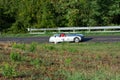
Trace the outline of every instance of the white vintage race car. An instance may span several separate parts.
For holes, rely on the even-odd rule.
[[[60,34],[56,34],[52,36],[49,38],[49,42],[57,43],[60,42],[73,42],[77,43],[83,40],[84,36],[83,34],[68,34],[62,33]]]

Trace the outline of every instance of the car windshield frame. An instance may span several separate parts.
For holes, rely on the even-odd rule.
[[[52,36],[58,37],[61,35],[59,34],[55,34]]]

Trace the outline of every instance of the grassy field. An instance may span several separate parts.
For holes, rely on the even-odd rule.
[[[3,33],[5,34],[0,34],[0,37],[34,37],[47,36],[52,36],[54,34],[56,33],[52,33],[40,34],[31,34],[27,33],[23,34],[9,34],[5,33],[7,34]],[[79,34],[84,34],[86,36],[112,36],[110,35],[115,36],[116,36],[120,35],[120,33],[118,32],[100,32],[102,33],[98,32],[100,33],[95,32],[97,33],[93,32],[95,33],[89,32],[90,33],[82,32]]]
[[[0,43],[0,80],[5,80],[9,79],[14,80],[120,80],[120,42],[112,43],[70,43],[50,44],[42,44],[34,43],[34,42],[30,44],[7,43]]]

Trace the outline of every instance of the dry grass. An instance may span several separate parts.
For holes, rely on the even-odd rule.
[[[54,45],[56,44],[40,44],[34,43],[30,44],[26,44],[6,43],[0,43],[0,79],[3,80],[9,79],[16,80],[60,80],[64,80],[68,79],[73,80],[83,80],[108,80],[119,80],[120,76],[119,77],[120,71],[120,53],[119,46],[120,48],[120,44],[119,42],[117,43],[81,43],[77,44],[71,43],[65,43]],[[16,75],[12,75],[8,76],[3,75],[4,69],[1,67],[4,67],[6,64],[13,67],[12,68],[15,70]],[[20,54],[21,60],[19,61],[12,61],[10,57],[10,55],[12,52],[16,52]],[[76,79],[77,76],[80,79]],[[34,49],[32,48],[33,46],[34,48]],[[76,74],[78,75],[73,75]]]

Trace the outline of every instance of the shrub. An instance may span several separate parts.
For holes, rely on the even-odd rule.
[[[10,59],[14,61],[21,61],[21,55],[18,53],[12,52],[10,55]]]
[[[2,75],[6,77],[13,77],[17,76],[17,72],[16,72],[14,67],[12,66],[14,65],[5,64],[2,68]]]
[[[52,45],[46,45],[45,44],[44,49],[52,51],[50,50],[57,50],[56,46]]]
[[[36,67],[39,67],[41,65],[42,61],[39,59],[32,59],[30,63]]]
[[[23,50],[25,50],[26,45],[24,43],[20,44],[14,43],[12,46],[13,48],[17,48]]]
[[[29,50],[30,52],[34,52],[36,49],[37,45],[38,44],[34,42],[30,44]]]

